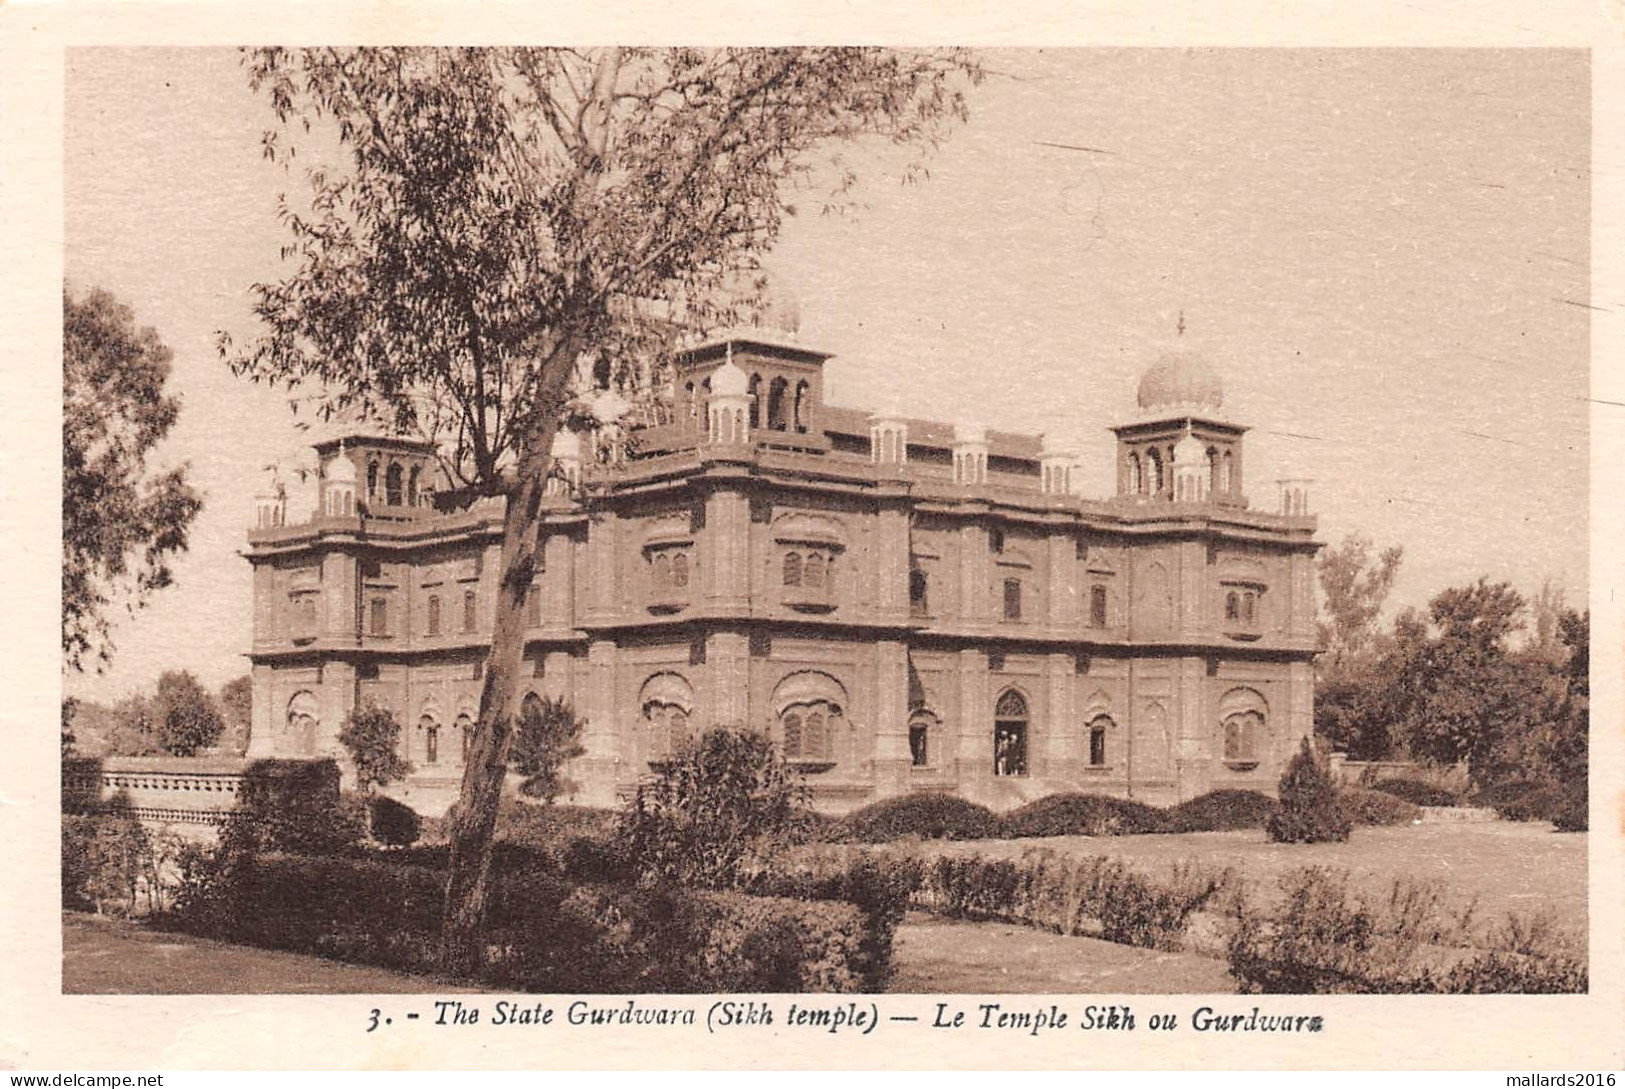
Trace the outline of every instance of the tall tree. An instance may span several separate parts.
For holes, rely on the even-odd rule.
[[[1375,552],[1373,541],[1360,534],[1350,534],[1337,546],[1323,551],[1318,562],[1322,616],[1317,624],[1323,655],[1320,664],[1323,677],[1340,678],[1366,664],[1378,633],[1378,618],[1398,572],[1404,551],[1397,545]]]
[[[246,748],[250,737],[252,721],[252,677],[244,673],[223,684],[217,696],[217,702],[226,725],[225,733],[222,742],[231,752],[243,752]]]
[[[137,328],[132,311],[102,289],[77,300],[65,286],[63,296],[62,647],[66,666],[77,671],[93,660],[99,669],[112,655],[110,610],[120,601],[138,609],[152,592],[172,583],[171,561],[187,547],[187,533],[201,506],[201,498],[189,484],[185,465],[154,473],[146,466],[149,455],[175,424],[180,401],[164,393],[172,355],[152,328]]]
[[[179,756],[194,756],[201,749],[212,745],[217,741],[224,727],[224,722],[213,697],[191,672],[183,671],[164,671],[158,679],[156,690],[158,745],[166,753]]]
[[[280,203],[294,269],[284,280],[252,288],[264,335],[242,348],[222,336],[221,350],[237,371],[258,380],[312,386],[321,411],[351,410],[438,440],[447,473],[465,497],[504,496],[506,508],[493,636],[461,796],[453,811],[442,954],[448,970],[477,967],[496,811],[507,763],[525,624],[524,603],[536,566],[538,517],[553,439],[579,374],[624,389],[650,374],[676,335],[716,328],[755,304],[751,284],[799,194],[838,208],[846,202],[857,175],[839,149],[865,138],[930,148],[967,114],[963,89],[982,75],[968,54],[848,48],[718,50],[610,49],[256,50],[246,54],[250,85],[268,96],[277,121],[263,141],[267,158],[291,168],[297,141],[338,150],[308,172],[305,199]]]

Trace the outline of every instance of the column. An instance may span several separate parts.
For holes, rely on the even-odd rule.
[[[750,535],[749,501],[741,493],[725,489],[715,489],[705,499],[705,525],[701,540],[697,543],[700,566],[706,575],[703,584],[709,610],[745,615],[749,610]]]
[[[909,615],[908,586],[909,582],[910,534],[907,510],[899,503],[887,503],[881,507],[874,532],[876,545],[874,562],[875,594],[872,600],[877,619],[883,623],[907,623]]]
[[[589,644],[585,661],[569,661],[569,667],[582,669],[580,675],[571,678],[575,697],[573,705],[577,715],[587,720],[580,740],[586,752],[577,760],[582,786],[579,797],[585,805],[614,806],[623,764],[619,752],[619,727],[615,704],[616,672],[619,650],[612,640],[594,639]],[[545,669],[551,672],[557,656],[550,652]],[[546,689],[553,692],[553,682],[547,682]]]
[[[908,739],[908,653],[906,644],[899,640],[879,640],[875,646],[876,676],[876,700],[873,712],[874,746],[873,755],[876,792],[883,795],[899,793],[905,789],[911,761]]]
[[[709,705],[712,711],[710,720],[703,723],[704,728],[721,727],[735,729],[750,728],[748,700],[749,658],[748,638],[739,632],[713,632],[706,639],[706,664],[710,679]]]
[[[986,652],[979,649],[964,649],[959,652],[960,691],[955,760],[961,790],[985,780],[992,774],[993,734],[992,711],[988,689],[988,668]]]
[[[1186,657],[1178,660],[1176,680],[1177,706],[1175,710],[1176,772],[1179,800],[1183,801],[1206,792],[1210,788],[1213,762],[1215,756],[1212,740],[1214,731],[1207,727],[1204,693],[1206,670],[1205,659],[1198,657]]]
[[[1044,677],[1048,692],[1046,717],[1042,724],[1046,740],[1041,748],[1035,746],[1034,753],[1042,763],[1033,772],[1048,778],[1070,778],[1076,775],[1081,751],[1081,728],[1075,703],[1075,658],[1071,653],[1058,652],[1047,654],[1044,664]]]

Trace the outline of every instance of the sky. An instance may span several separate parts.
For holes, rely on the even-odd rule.
[[[802,343],[827,351],[826,398],[851,407],[900,406],[911,415],[1040,433],[1079,456],[1081,494],[1104,497],[1114,488],[1111,425],[1131,419],[1138,374],[1173,347],[1203,355],[1224,378],[1227,415],[1247,426],[1247,490],[1254,506],[1275,510],[1277,477],[1308,476],[1324,542],[1357,532],[1406,551],[1389,612],[1480,576],[1510,580],[1530,596],[1549,578],[1580,603],[1587,594],[1589,73],[1583,50],[1066,49],[988,52],[989,78],[970,93],[971,117],[928,162],[928,178],[902,185],[903,160],[892,149],[860,149],[862,207],[850,215],[794,217],[769,262],[775,288],[799,304]],[[250,626],[250,566],[240,557],[265,465],[294,457],[307,441],[281,394],[233,377],[214,351],[216,329],[253,337],[248,285],[278,276],[277,192],[299,185],[259,154],[270,108],[250,93],[234,51],[205,49],[69,50],[65,116],[65,269],[70,285],[111,289],[175,351],[171,385],[184,407],[156,463],[188,462],[206,501],[171,587],[116,624],[111,668],[66,678],[67,693],[106,701],[152,684],[163,669],[188,668],[214,686],[246,671]]]

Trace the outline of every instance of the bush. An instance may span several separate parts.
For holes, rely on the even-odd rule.
[[[1578,783],[1563,790],[1561,798],[1553,809],[1550,818],[1558,831],[1564,832],[1587,831],[1589,826],[1588,791],[1585,783]]]
[[[617,831],[649,881],[669,880],[711,888],[732,888],[788,841],[792,818],[803,793],[798,782],[769,739],[753,731],[711,730],[664,765],[655,783],[640,786],[629,808],[622,814]]]
[[[1339,842],[1348,840],[1352,824],[1349,814],[1338,801],[1336,789],[1314,752],[1307,737],[1281,777],[1279,787],[1280,809],[1268,819],[1266,826],[1271,841],[1289,843]]]
[[[1339,792],[1339,799],[1354,824],[1365,826],[1376,826],[1409,824],[1421,818],[1421,810],[1419,806],[1398,796],[1376,789],[1367,789],[1345,785]]]
[[[1173,832],[1233,831],[1261,828],[1280,810],[1279,802],[1257,791],[1223,789],[1209,792],[1179,804],[1166,811],[1167,830]]]
[[[1081,793],[1064,793],[1046,796],[1014,810],[1004,817],[1005,835],[1020,838],[1072,835],[1105,836],[1163,831],[1167,824],[1164,815],[1153,807],[1137,802],[1104,795]]]
[[[1005,834],[1004,822],[986,807],[951,794],[933,792],[896,797],[873,803],[843,817],[846,838],[863,843],[885,842],[906,836],[934,839],[964,840],[998,838]]]
[[[1396,881],[1385,901],[1351,895],[1347,872],[1312,866],[1283,876],[1284,900],[1268,912],[1256,912],[1243,905],[1227,951],[1230,969],[1244,993],[1546,993],[1585,991],[1585,965],[1546,917],[1532,922],[1514,916],[1492,934],[1481,934],[1473,928],[1473,906],[1455,912],[1447,908],[1437,886]]]
[[[357,789],[368,794],[374,787],[385,786],[410,774],[413,766],[400,755],[401,726],[390,709],[368,705],[355,707],[348,716],[338,737],[350,757],[355,773]]]
[[[1522,822],[1552,819],[1561,805],[1565,791],[1563,787],[1535,782],[1512,780],[1480,789],[1475,799],[1479,804],[1491,806],[1503,820]]]
[[[872,972],[863,952],[870,939],[862,910],[849,904],[691,891],[669,884],[648,887],[573,885],[557,871],[533,865],[517,870],[498,867],[487,909],[486,936],[489,959],[484,982],[546,993],[682,993],[736,991],[856,991]],[[216,870],[208,897],[190,899],[174,921],[184,929],[213,938],[419,972],[436,970],[444,881],[444,869],[399,864],[380,858],[269,855],[232,857],[229,867]]]
[[[607,840],[614,837],[619,816],[612,810],[570,805],[543,804],[512,798],[504,798],[499,806],[494,838],[497,842],[507,842],[542,849],[557,849],[579,836]]]
[[[372,840],[391,847],[409,847],[418,841],[422,830],[422,823],[418,813],[409,806],[385,796],[378,796],[368,799]]]
[[[509,763],[524,778],[518,790],[526,797],[537,797],[550,804],[561,794],[573,793],[577,785],[563,776],[562,770],[569,762],[586,752],[579,739],[587,721],[576,716],[571,705],[561,699],[531,695],[524,699],[515,726],[509,752]]]
[[[1371,788],[1403,799],[1417,806],[1459,806],[1463,802],[1460,794],[1420,780],[1397,777],[1380,780],[1372,784]]]
[[[225,831],[221,842],[229,851],[328,854],[341,851],[360,841],[366,833],[367,812],[363,803],[339,796],[340,772],[334,760],[261,759],[250,764],[244,771],[237,813]]]
[[[859,951],[858,969],[864,992],[885,991],[892,975],[892,949],[895,932],[925,879],[924,867],[916,858],[877,858],[863,851],[854,858],[802,854],[793,868],[778,867],[761,875],[752,891],[760,894],[789,897],[803,900],[842,901],[855,907],[864,915],[864,935]]]
[[[62,818],[61,867],[62,906],[68,909],[133,914],[138,908],[138,891],[149,863],[150,848],[145,830],[136,818],[115,814],[65,814]]]

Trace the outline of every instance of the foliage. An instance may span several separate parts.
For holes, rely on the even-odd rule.
[[[1209,792],[1176,805],[1166,811],[1165,820],[1166,829],[1171,832],[1200,832],[1240,830],[1262,828],[1280,808],[1277,801],[1257,791],[1222,789]]]
[[[60,710],[60,756],[69,757],[73,752],[76,740],[73,730],[73,724],[80,707],[80,703],[76,698],[65,696],[61,699]]]
[[[1379,779],[1372,784],[1372,789],[1404,799],[1418,806],[1459,806],[1462,801],[1461,794],[1425,781],[1400,777]]]
[[[1544,993],[1586,990],[1585,965],[1547,919],[1527,920],[1515,916],[1486,936],[1474,927],[1475,904],[1456,909],[1447,905],[1438,887],[1396,880],[1385,899],[1352,895],[1347,872],[1311,866],[1282,876],[1283,899],[1265,911],[1240,902],[1237,924],[1227,948],[1230,970],[1244,993]]]
[[[924,905],[951,916],[1019,921],[1067,935],[1090,935],[1118,943],[1161,949],[1176,949],[1191,917],[1218,897],[1234,880],[1229,870],[1215,871],[1191,864],[1180,864],[1162,882],[1134,870],[1121,860],[1095,856],[1077,857],[1039,849],[1025,853],[1019,861],[985,859],[980,856],[939,856],[928,865],[921,894]]]
[[[348,753],[354,770],[357,789],[365,793],[403,778],[412,771],[412,766],[400,753],[401,726],[390,709],[372,705],[358,706],[351,711],[338,738]]]
[[[223,684],[217,696],[217,703],[226,727],[222,741],[230,751],[240,753],[246,750],[252,727],[252,679],[250,675],[243,674]]]
[[[502,867],[495,877],[486,933],[494,953],[479,979],[494,986],[548,993],[637,993],[857,991],[864,982],[865,916],[857,907],[832,901],[813,902],[726,893],[698,893],[670,885],[647,888],[571,884],[562,874],[531,862],[523,867]],[[213,938],[419,972],[435,969],[444,889],[444,857],[440,866],[403,865],[377,857],[320,857],[270,854],[240,857],[230,869],[215,871],[207,895],[191,894],[170,922],[183,929]]]
[[[365,809],[340,796],[340,771],[333,760],[262,759],[250,763],[244,771],[237,813],[221,839],[225,854],[284,852],[308,854],[332,854],[354,845],[365,835],[367,815]]]
[[[1587,831],[1589,827],[1589,802],[1587,786],[1583,781],[1566,786],[1558,802],[1550,812],[1550,818],[1558,831],[1563,832]]]
[[[539,697],[525,700],[515,730],[509,755],[510,764],[524,778],[519,788],[521,793],[551,803],[562,793],[573,790],[575,784],[561,776],[562,768],[570,761],[584,754],[586,749],[578,742],[586,720],[577,718],[570,704],[561,699]]]
[[[1281,778],[1278,789],[1280,809],[1267,820],[1266,829],[1272,841],[1288,843],[1310,843],[1348,840],[1352,821],[1338,800],[1336,788],[1312,748],[1309,739],[1305,738]]]
[[[97,813],[63,814],[62,822],[61,857],[62,906],[67,909],[131,915],[162,911],[168,906],[184,841],[166,828],[151,830],[121,808],[124,803],[116,801],[109,809]]]
[[[370,821],[371,839],[390,847],[408,847],[417,842],[421,834],[421,819],[418,813],[409,806],[383,795],[377,795],[367,799]]]
[[[948,793],[929,792],[884,799],[859,809],[843,818],[845,838],[864,843],[884,842],[906,836],[917,836],[921,838],[962,840],[998,838],[1004,835],[1003,821],[986,807]]]
[[[202,504],[182,465],[163,472],[148,471],[147,458],[175,424],[181,406],[178,398],[164,394],[172,354],[151,328],[137,328],[132,311],[99,288],[78,299],[65,286],[63,296],[62,650],[67,667],[81,671],[89,660],[103,667],[112,655],[110,610],[122,599],[132,610],[143,606],[153,592],[173,583],[172,560],[188,546],[188,531]]]
[[[608,839],[614,836],[619,818],[614,810],[568,805],[544,805],[513,798],[504,798],[499,810],[496,832],[496,840],[543,849],[554,849],[578,837]]]
[[[878,858],[863,852],[853,859],[841,859],[834,867],[816,856],[808,856],[800,867],[778,865],[758,877],[751,890],[756,893],[817,901],[841,901],[855,906],[864,916],[864,936],[860,946],[857,967],[864,992],[884,992],[892,976],[892,957],[894,933],[905,917],[911,900],[924,883],[924,868],[917,859]]]
[[[193,674],[187,671],[166,671],[158,678],[156,699],[160,714],[158,744],[164,752],[178,756],[193,756],[202,748],[213,745],[223,730],[224,724],[214,699]]]
[[[1336,678],[1359,672],[1369,666],[1368,652],[1377,637],[1377,619],[1396,578],[1404,550],[1398,546],[1389,547],[1374,555],[1373,541],[1361,535],[1351,534],[1335,547],[1325,549],[1318,558],[1317,567],[1321,592],[1319,598],[1323,618],[1317,623],[1320,644],[1325,654],[1320,664],[1327,678]]]
[[[1379,826],[1409,824],[1420,819],[1421,811],[1417,804],[1379,789],[1369,789],[1353,786],[1343,786],[1337,796],[1354,824],[1365,826]]]
[[[154,698],[138,693],[132,693],[119,700],[109,711],[110,726],[104,739],[104,755],[127,756],[150,756],[159,754],[158,742],[163,715]]]
[[[1069,835],[1103,836],[1162,831],[1167,826],[1163,814],[1146,804],[1104,795],[1080,793],[1061,793],[1047,796],[1024,805],[1004,815],[1002,835],[1018,838]]]
[[[830,205],[841,206],[857,176],[833,151],[864,137],[929,148],[967,114],[962,87],[982,74],[969,54],[860,48],[726,49],[260,49],[244,54],[251,88],[266,94],[277,121],[263,142],[269,160],[291,167],[302,143],[338,150],[308,170],[306,199],[280,202],[294,270],[285,280],[251,288],[263,336],[241,348],[222,333],[219,350],[236,372],[256,380],[315,390],[318,412],[350,411],[436,441],[462,498],[500,494],[507,499],[493,636],[462,799],[452,813],[453,856],[446,919],[446,962],[463,968],[481,955],[477,932],[524,640],[524,605],[537,565],[537,531],[552,442],[564,416],[591,426],[619,427],[608,398],[569,400],[592,389],[657,384],[668,352],[684,335],[710,331],[757,307],[762,284],[752,281],[800,192],[831,181]]]
[[[654,782],[640,786],[621,820],[619,831],[637,864],[650,877],[710,888],[732,888],[739,884],[751,862],[764,858],[788,839],[791,820],[803,792],[798,779],[767,738],[753,731],[711,729],[664,764]]]

